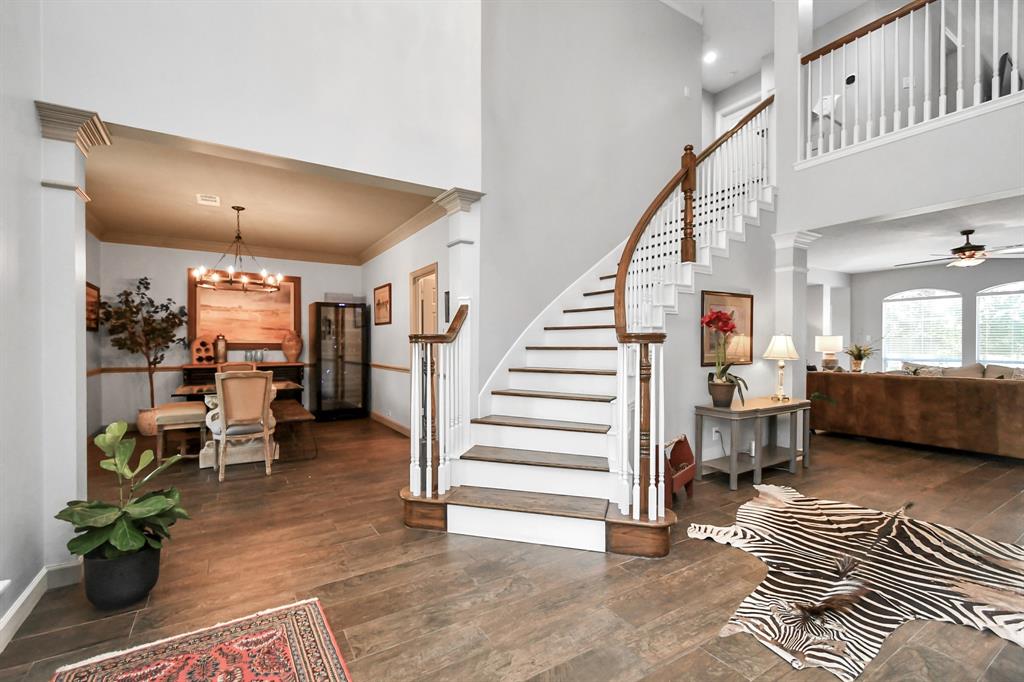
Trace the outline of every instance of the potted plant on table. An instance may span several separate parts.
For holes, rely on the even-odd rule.
[[[714,336],[715,356],[715,370],[708,373],[708,389],[711,396],[713,405],[717,407],[729,407],[732,403],[734,393],[738,390],[741,403],[745,404],[743,389],[748,388],[743,378],[733,374],[729,371],[733,364],[727,361],[727,350],[729,342],[735,333],[736,327],[732,314],[724,311],[719,310],[710,312],[701,318],[701,325],[709,329]]]
[[[99,501],[72,501],[54,517],[71,523],[77,535],[66,544],[69,552],[83,557],[85,592],[90,602],[102,609],[115,609],[137,602],[148,594],[155,584],[159,574],[160,551],[163,541],[170,538],[169,529],[179,519],[188,519],[189,515],[180,505],[180,492],[174,487],[142,493],[141,489],[160,473],[181,459],[180,455],[169,457],[142,477],[143,471],[154,462],[153,450],[144,450],[132,465],[135,439],[122,439],[128,427],[125,421],[111,423],[93,442],[105,453],[99,467],[116,474],[118,483],[118,500],[116,504]]]
[[[863,362],[875,354],[878,350],[870,345],[852,344],[843,352],[851,357],[851,372],[861,372],[863,367]]]
[[[125,289],[117,295],[114,303],[104,301],[100,303],[100,320],[106,327],[111,343],[115,348],[143,356],[146,361],[149,385],[150,406],[139,410],[137,428],[141,434],[151,436],[156,434],[154,376],[156,369],[164,360],[166,351],[176,342],[186,346],[186,338],[177,336],[177,330],[184,325],[187,319],[187,311],[169,298],[158,304],[148,293],[151,285],[148,278],[144,277],[139,279],[134,289]]]

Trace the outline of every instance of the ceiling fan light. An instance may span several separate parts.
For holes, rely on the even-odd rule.
[[[985,263],[985,257],[972,257],[970,258],[959,258],[947,264],[947,267],[971,267]]]

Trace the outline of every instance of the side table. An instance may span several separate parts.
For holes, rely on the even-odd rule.
[[[753,478],[755,485],[761,483],[762,469],[788,461],[791,474],[796,472],[798,420],[803,431],[803,467],[808,468],[811,462],[809,424],[810,399],[794,399],[780,402],[767,397],[748,398],[744,406],[735,401],[732,406],[725,408],[703,405],[695,406],[696,429],[695,458],[697,479],[701,480],[705,471],[728,473],[730,489],[736,491],[738,475],[750,471],[754,472]],[[729,455],[703,461],[703,424],[705,417],[729,421],[730,441]],[[752,420],[754,431],[753,457],[741,457],[739,442],[741,426],[747,420]],[[775,445],[776,440],[778,415],[792,414],[789,427],[789,437],[790,447],[786,448]],[[762,428],[764,419],[768,420],[769,435],[766,444],[762,445]]]

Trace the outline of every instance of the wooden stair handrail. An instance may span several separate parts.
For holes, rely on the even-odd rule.
[[[435,343],[446,344],[454,342],[458,336],[468,315],[468,305],[464,304],[459,307],[446,332],[442,334],[410,334],[409,339],[410,343]]]
[[[623,250],[616,273],[614,292],[614,312],[616,336],[619,343],[662,343],[666,335],[662,333],[629,333],[626,327],[625,304],[625,283],[629,266],[636,248],[646,228],[656,212],[677,187],[682,184],[687,195],[684,233],[688,231],[692,236],[692,193],[695,189],[696,179],[695,169],[697,165],[708,158],[723,144],[774,102],[774,93],[757,105],[734,126],[714,141],[698,155],[693,154],[691,145],[686,146],[680,169],[657,195],[642,215],[630,235]]]
[[[805,65],[884,26],[912,13],[936,0],[913,0],[905,5],[865,25],[860,27],[841,37],[836,39],[822,47],[817,49],[802,57],[800,61],[801,65]]]

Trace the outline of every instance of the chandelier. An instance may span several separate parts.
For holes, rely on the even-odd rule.
[[[283,276],[279,273],[273,275],[260,266],[259,262],[244,243],[241,235],[240,216],[245,207],[236,205],[231,207],[236,213],[236,232],[233,241],[211,269],[201,266],[192,270],[195,286],[199,288],[212,289],[237,289],[240,285],[242,292],[274,292],[279,290]],[[252,272],[246,272],[243,266],[243,252],[255,265]],[[218,269],[226,260],[230,263],[224,270]]]

